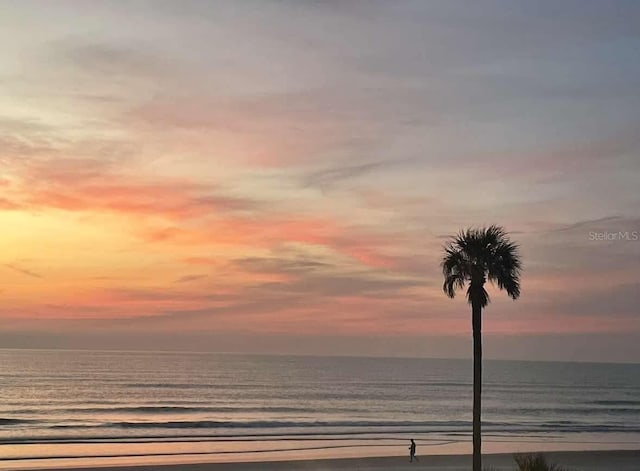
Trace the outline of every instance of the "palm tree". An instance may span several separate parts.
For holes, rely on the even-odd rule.
[[[445,245],[442,266],[444,278],[443,290],[450,298],[454,298],[457,290],[463,288],[468,282],[467,299],[472,308],[473,350],[474,355],[473,364],[474,371],[473,382],[473,471],[481,471],[481,395],[482,361],[481,318],[482,311],[489,303],[489,296],[484,287],[487,280],[505,290],[509,296],[515,300],[520,296],[520,274],[522,265],[519,253],[519,246],[510,240],[508,235],[502,227],[493,225],[485,228],[477,229],[472,228],[462,231]]]

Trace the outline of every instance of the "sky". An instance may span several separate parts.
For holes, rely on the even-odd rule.
[[[39,2],[6,0],[0,6],[0,346],[30,348],[102,348],[470,358],[470,309],[462,295],[450,300],[442,293],[441,255],[446,238],[464,227],[500,224],[520,244],[524,267],[521,298],[515,302],[493,288],[484,319],[485,356],[492,358],[640,362],[640,3],[632,1],[227,1],[146,1]]]

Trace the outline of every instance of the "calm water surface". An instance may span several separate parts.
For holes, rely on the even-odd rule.
[[[301,357],[212,354],[0,350],[0,467],[11,468],[53,465],[89,459],[102,462],[223,461],[300,457],[404,454],[408,437],[417,437],[419,454],[470,451],[472,382],[470,360]],[[485,449],[499,451],[546,447],[550,449],[620,448],[635,447],[640,437],[640,365],[486,361],[483,400]]]

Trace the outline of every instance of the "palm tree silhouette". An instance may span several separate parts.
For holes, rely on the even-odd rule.
[[[522,265],[517,244],[511,241],[505,230],[499,226],[494,225],[480,229],[466,229],[455,236],[445,245],[442,266],[444,278],[443,290],[450,298],[454,298],[457,290],[463,288],[468,283],[467,298],[472,307],[473,355],[473,471],[481,471],[481,397],[482,363],[481,315],[483,308],[487,306],[490,300],[484,285],[487,280],[505,290],[509,296],[515,300],[520,296],[520,274]]]

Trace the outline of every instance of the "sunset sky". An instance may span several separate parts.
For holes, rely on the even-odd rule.
[[[0,347],[102,348],[470,357],[470,309],[462,296],[450,301],[443,293],[439,262],[444,239],[462,227],[496,223],[504,226],[521,245],[525,267],[520,301],[494,292],[484,320],[486,356],[498,358],[640,361],[640,240],[632,240],[640,231],[640,3],[590,1],[430,2],[422,1],[36,2],[2,1],[0,12]]]

